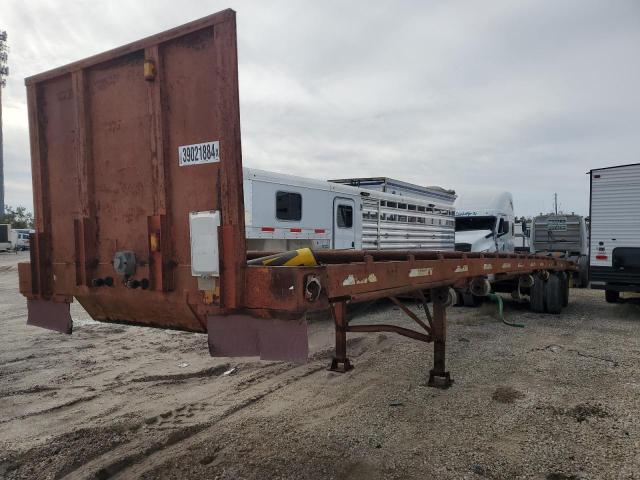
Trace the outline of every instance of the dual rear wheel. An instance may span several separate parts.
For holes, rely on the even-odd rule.
[[[546,281],[539,276],[535,277],[534,283],[530,291],[530,302],[531,310],[537,313],[544,313],[557,314],[561,313],[562,309],[568,305],[569,295],[569,281],[568,276],[563,272],[550,274]]]

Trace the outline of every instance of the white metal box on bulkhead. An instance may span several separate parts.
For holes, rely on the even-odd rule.
[[[203,212],[191,212],[189,217],[190,229],[191,253],[191,267],[193,276],[204,277],[219,276],[219,255],[218,228],[220,225],[220,211],[205,211]]]

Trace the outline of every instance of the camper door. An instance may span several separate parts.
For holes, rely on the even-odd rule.
[[[333,206],[333,249],[344,249],[355,248],[356,237],[355,222],[355,204],[354,200],[345,198],[335,198]]]

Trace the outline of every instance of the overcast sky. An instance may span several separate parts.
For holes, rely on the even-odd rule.
[[[364,176],[388,176],[416,183],[454,188],[458,193],[479,189],[510,189],[518,216],[550,210],[554,191],[558,192],[562,209],[584,213],[588,212],[588,169],[640,161],[640,0],[619,0],[346,2],[157,0],[153,2],[77,0],[2,0],[0,27],[9,33],[11,75],[3,92],[6,204],[32,206],[24,77],[109,49],[229,7],[237,10],[243,158],[244,165],[317,178]]]

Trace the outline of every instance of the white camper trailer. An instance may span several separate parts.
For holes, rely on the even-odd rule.
[[[456,210],[455,229],[455,249],[464,252],[514,252],[514,228],[515,219],[512,194],[508,192],[487,192],[474,194],[465,194],[458,198],[455,205]]]
[[[401,249],[454,250],[454,194],[449,202],[440,198],[412,197],[359,188],[332,182],[311,179],[254,169],[244,168],[244,181],[245,222],[248,250],[279,251],[295,249],[302,247],[344,249]]]
[[[608,302],[617,302],[621,292],[640,292],[640,163],[590,170],[590,237],[589,248],[591,288],[605,290],[605,297]]]

